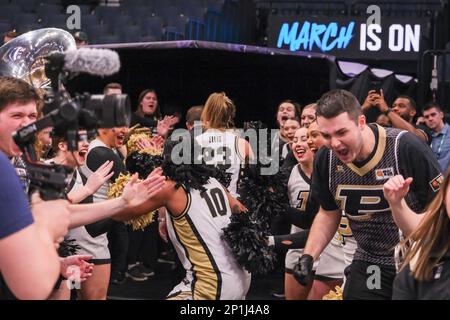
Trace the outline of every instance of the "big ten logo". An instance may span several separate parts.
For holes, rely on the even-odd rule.
[[[73,265],[68,267],[66,272],[68,276],[66,282],[67,287],[70,289],[79,289],[81,288],[80,269],[78,266]]]
[[[377,289],[381,289],[381,271],[379,266],[375,265],[368,266],[366,273],[371,276],[369,276],[366,281],[367,288],[370,290]]]
[[[411,25],[391,24],[388,29],[388,47],[390,51],[397,52],[401,51],[408,52],[419,52],[421,28],[420,24]],[[381,36],[383,32],[383,28],[381,24],[381,9],[377,5],[372,5],[367,8],[367,13],[371,15],[367,18],[366,23],[362,23],[360,26],[360,51],[379,51],[382,47],[382,43]]]
[[[66,13],[69,15],[66,20],[66,25],[69,30],[80,29],[81,29],[81,10],[79,6],[75,5],[69,5],[66,10]]]

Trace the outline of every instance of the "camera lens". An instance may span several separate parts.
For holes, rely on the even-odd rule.
[[[119,95],[92,95],[86,100],[85,108],[94,111],[97,119],[97,128],[108,128],[128,126],[130,125],[131,117],[131,110],[129,98],[126,94],[121,94]]]

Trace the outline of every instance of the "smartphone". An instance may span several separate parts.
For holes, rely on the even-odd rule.
[[[371,81],[370,90],[374,90],[378,93],[380,93],[382,88],[382,82],[379,80],[373,80]]]

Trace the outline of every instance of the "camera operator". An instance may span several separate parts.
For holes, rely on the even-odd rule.
[[[62,200],[52,201],[36,201],[33,205],[33,211],[36,222],[24,220],[23,226],[33,224],[43,239],[51,239],[50,246],[46,249],[51,251],[51,255],[47,257],[44,251],[46,245],[41,245],[35,238],[29,246],[32,250],[33,254],[29,254],[18,255],[16,250],[22,249],[28,244],[24,242],[18,247],[8,247],[9,241],[1,239],[9,253],[8,258],[13,255],[31,258],[35,257],[32,261],[26,261],[26,268],[34,270],[40,270],[39,275],[44,280],[55,283],[55,277],[51,271],[48,275],[41,272],[45,268],[53,271],[52,258],[57,257],[55,248],[53,244],[62,240],[64,235],[67,231],[67,214],[70,213],[70,227],[76,227],[102,219],[112,215],[130,211],[152,196],[153,193],[161,188],[164,178],[160,176],[160,170],[141,183],[136,183],[137,176],[128,184],[123,193],[122,197],[100,204],[78,205],[71,205],[66,201]],[[12,138],[13,132],[33,122],[37,117],[36,103],[39,98],[34,89],[24,81],[10,77],[0,77],[0,148],[9,158],[20,157],[21,151]],[[45,298],[50,291],[42,287],[42,283],[37,283],[35,296],[27,290],[33,290],[33,286],[22,288],[23,281],[7,281],[13,266],[20,260],[0,258],[2,264],[6,264],[5,270],[0,266],[0,272],[5,273],[5,279],[15,295],[19,298]],[[9,223],[4,226],[0,224],[0,233],[6,237],[16,231],[20,231],[20,214],[16,217],[12,215],[14,221],[18,227],[9,232],[7,227],[15,226]],[[8,206],[8,210],[0,210],[2,214],[7,211],[11,214],[11,207],[17,202],[11,197],[2,198],[1,207]],[[23,192],[18,193],[16,189],[12,189],[16,197],[24,196]],[[26,177],[26,170],[21,169],[21,173]],[[59,271],[60,267],[58,260],[55,265]],[[33,253],[38,253],[42,255],[36,258]],[[39,267],[33,268],[34,264],[39,262]],[[1,185],[10,187],[9,182]],[[0,249],[1,257],[3,257],[2,249]],[[22,278],[27,279],[27,274]],[[13,298],[10,294],[6,297]],[[15,273],[16,277],[21,275]]]
[[[60,269],[60,263],[54,245],[67,232],[68,220],[68,202],[63,200],[36,203],[32,206],[33,216],[29,213],[28,204],[17,177],[5,157],[1,155],[0,170],[2,178],[0,197],[0,270],[4,279],[16,297],[24,299],[42,299],[47,297],[55,282]],[[8,77],[0,77],[0,149],[12,162],[21,163],[21,167],[17,170],[23,188],[28,188],[28,182],[26,178],[26,168],[23,161],[17,161],[21,155],[21,151],[12,139],[12,132],[36,120],[37,115],[36,104],[39,98],[35,91],[24,81]],[[2,290],[2,297],[8,294]]]

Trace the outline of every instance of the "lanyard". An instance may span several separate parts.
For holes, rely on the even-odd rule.
[[[437,157],[439,157],[441,152],[442,146],[446,136],[446,134],[445,132],[442,136],[442,138],[439,144],[439,146],[437,152],[436,151]],[[433,142],[431,145],[431,148],[433,148]]]

